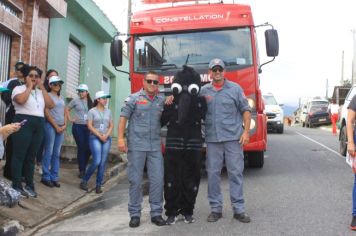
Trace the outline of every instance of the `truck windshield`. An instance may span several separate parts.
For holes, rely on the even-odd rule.
[[[263,98],[266,106],[267,105],[278,105],[278,104],[274,97],[272,96],[263,96]]]
[[[251,66],[253,62],[252,54],[251,33],[247,26],[242,28],[215,31],[197,32],[143,36],[136,36],[134,50],[134,65],[136,72],[142,72],[150,70],[161,70],[180,69],[184,64],[196,68],[202,68],[207,69],[210,60],[214,58],[221,58],[227,66],[237,68]]]

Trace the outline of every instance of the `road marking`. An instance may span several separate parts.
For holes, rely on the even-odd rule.
[[[332,152],[338,156],[341,157],[345,159],[345,157],[341,155],[341,154],[334,150],[313,139],[306,136],[298,132],[296,132],[296,133],[305,138],[319,145]]]

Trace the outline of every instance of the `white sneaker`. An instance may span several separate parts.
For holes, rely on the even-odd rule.
[[[167,221],[166,219],[166,224],[169,225],[174,225],[176,223],[177,219],[177,217],[175,216],[168,216]]]

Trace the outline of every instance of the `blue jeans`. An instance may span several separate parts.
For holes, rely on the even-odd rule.
[[[111,137],[109,137],[105,143],[101,142],[95,135],[91,134],[89,136],[89,143],[90,149],[92,153],[92,161],[90,165],[87,169],[83,178],[83,182],[88,182],[90,178],[95,171],[97,169],[98,169],[96,181],[96,186],[99,187],[102,185],[104,174],[106,168],[106,164],[108,155],[111,145]]]
[[[356,174],[354,175],[355,177],[353,189],[352,198],[352,202],[353,206],[352,213],[353,216],[356,216]]]
[[[89,158],[91,154],[89,146],[89,131],[87,125],[83,124],[73,124],[72,129],[72,133],[76,143],[77,147],[77,156],[79,171],[81,172],[85,172],[88,162]]]
[[[55,129],[50,123],[46,122],[45,125],[45,133],[44,131],[45,136],[44,155],[42,161],[42,179],[48,181],[58,181],[59,176],[60,160],[60,153],[64,138],[64,132],[60,133],[57,133]]]

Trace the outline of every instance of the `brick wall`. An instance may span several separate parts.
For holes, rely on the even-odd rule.
[[[10,77],[14,76],[14,66],[16,62],[20,60],[37,66],[46,72],[47,60],[47,56],[49,24],[49,18],[54,11],[48,13],[49,9],[43,6],[50,4],[43,0],[12,0],[15,9],[19,11],[18,17],[20,21],[20,25],[17,29],[13,28],[9,24],[5,24],[7,28],[0,28],[1,31],[12,36],[10,63]],[[0,18],[0,25],[10,18],[14,18],[14,16],[7,13],[5,13],[4,18]],[[55,3],[60,5],[61,9],[66,5],[65,0],[59,0]],[[39,4],[39,3],[41,3],[41,8]]]

